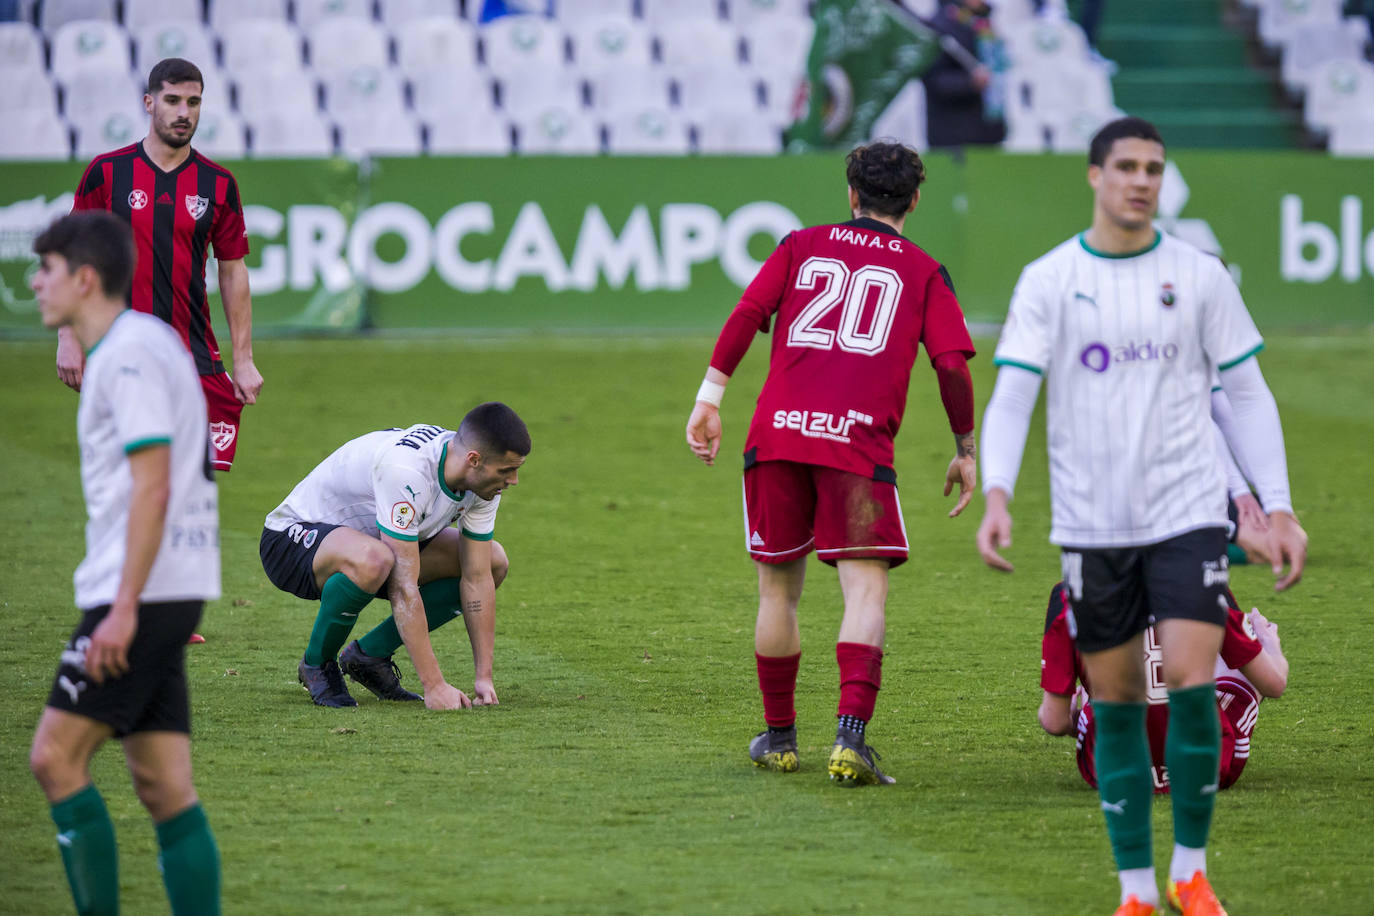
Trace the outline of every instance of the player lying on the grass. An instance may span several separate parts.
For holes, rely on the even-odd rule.
[[[493,536],[501,490],[514,485],[532,444],[525,424],[507,405],[489,401],[470,410],[455,432],[428,423],[370,433],[344,444],[321,463],[266,518],[259,551],[267,576],[278,588],[321,605],[297,674],[317,706],[357,706],[342,680],[342,671],[383,700],[421,700],[403,687],[392,654],[404,644],[421,680],[425,705],[431,709],[453,709],[499,703],[492,681],[495,591],[508,571],[508,556]],[[446,682],[427,633],[462,615],[473,652],[475,679],[472,699]],[[375,597],[389,598],[393,613],[339,656],[359,613]]]
[[[173,914],[219,914],[220,866],[218,850],[192,781],[189,704],[184,649],[207,600],[220,597],[217,491],[211,468],[205,402],[192,359],[167,323],[125,307],[136,258],[129,228],[108,212],[88,212],[62,217],[40,235],[33,246],[41,261],[32,281],[45,327],[68,327],[88,356],[77,414],[81,475],[87,508],[86,555],[74,574],[75,601],[83,616],[65,649],[32,744],[30,766],[48,800],[76,909],[80,914],[119,912],[118,856],[113,822],[90,774],[90,760],[109,738],[120,739],[137,795],[154,822],[159,849],[158,861]]]
[[[837,569],[845,606],[836,647],[840,684],[837,733],[827,769],[841,785],[890,783],[864,738],[880,687],[889,569],[907,561],[908,545],[896,487],[894,440],[902,420],[912,367],[922,344],[934,366],[957,449],[945,476],[944,495],[957,485],[960,493],[951,518],[967,505],[976,481],[972,384],[966,361],[975,353],[948,274],[939,263],[900,234],[917,203],[925,169],[916,151],[898,144],[879,142],[853,149],[845,162],[851,222],[799,230],[783,239],[743,295],[722,330],[685,431],[690,449],[709,466],[722,444],[719,405],[725,387],[755,336],[776,318],[769,371],[744,446],[744,484],[747,548],[758,569],[759,603],[755,634],[756,666],[767,728],[750,745],[750,758],[760,767],[790,772],[798,768],[794,697],[801,650],[797,613],[809,552]]]
[[[1225,592],[1229,607],[1223,643],[1216,664],[1216,694],[1222,729],[1218,789],[1225,789],[1235,783],[1247,762],[1262,697],[1280,697],[1286,688],[1289,664],[1282,652],[1276,626],[1255,609],[1243,614],[1229,589]],[[1087,677],[1074,641],[1072,613],[1061,582],[1050,593],[1043,639],[1040,682],[1043,694],[1038,713],[1039,724],[1051,735],[1075,735],[1079,771],[1090,786],[1097,788],[1095,757],[1096,724]],[[1161,678],[1162,656],[1153,626],[1145,631],[1144,645],[1148,690],[1147,728],[1152,758],[1152,776],[1155,794],[1170,791],[1164,752],[1168,718],[1167,689]]]

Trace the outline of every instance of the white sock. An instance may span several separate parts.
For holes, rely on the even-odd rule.
[[[1159,906],[1159,895],[1154,866],[1122,870],[1118,872],[1121,888],[1121,895],[1120,902],[1124,903],[1129,896],[1133,895],[1141,902]]]
[[[1191,880],[1195,872],[1201,871],[1206,874],[1206,848],[1191,848],[1175,844],[1169,872],[1171,881],[1178,882]]]

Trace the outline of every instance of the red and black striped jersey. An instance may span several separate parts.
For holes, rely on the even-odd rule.
[[[205,274],[209,244],[220,261],[245,258],[249,249],[236,180],[228,170],[192,149],[186,161],[172,171],[164,172],[148,157],[141,142],[98,156],[88,166],[78,186],[73,210],[104,209],[130,222],[138,251],[130,303],[135,310],[154,314],[172,326],[185,343],[202,375],[222,373],[224,368],[210,319]]]

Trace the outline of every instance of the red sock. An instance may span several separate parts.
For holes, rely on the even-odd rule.
[[[765,721],[769,727],[782,728],[794,725],[796,717],[794,702],[795,687],[799,667],[800,653],[783,657],[770,657],[755,653],[759,685],[763,700]]]
[[[857,643],[839,642],[836,646],[836,654],[840,675],[840,699],[836,715],[851,715],[867,721],[871,720],[881,682],[882,650],[878,647]]]

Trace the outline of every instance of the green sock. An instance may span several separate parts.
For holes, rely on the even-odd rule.
[[[155,826],[160,851],[158,859],[173,914],[217,916],[220,912],[220,860],[217,845],[201,805],[195,803],[170,819]]]
[[[1165,754],[1170,780],[1175,843],[1198,850],[1206,846],[1218,783],[1221,731],[1214,684],[1207,684],[1169,691],[1169,721],[1166,736]]]
[[[460,578],[445,578],[432,581],[420,586],[419,590],[424,606],[428,627],[430,632],[460,616]],[[393,616],[389,616],[359,640],[359,645],[363,652],[373,658],[388,658],[402,646],[403,642]]]
[[[1115,703],[1092,700],[1096,724],[1096,768],[1102,805],[1115,860],[1119,870],[1152,867],[1151,809],[1153,797],[1151,770],[1151,756],[1146,728],[1147,703]]]
[[[341,572],[335,572],[323,586],[320,607],[305,653],[304,659],[307,665],[320,666],[326,660],[334,659],[347,640],[359,613],[374,597],[360,588]]]
[[[118,860],[114,828],[102,797],[92,783],[71,796],[50,806],[51,816],[58,829],[57,839],[76,909],[78,914],[117,914],[119,909]]]

